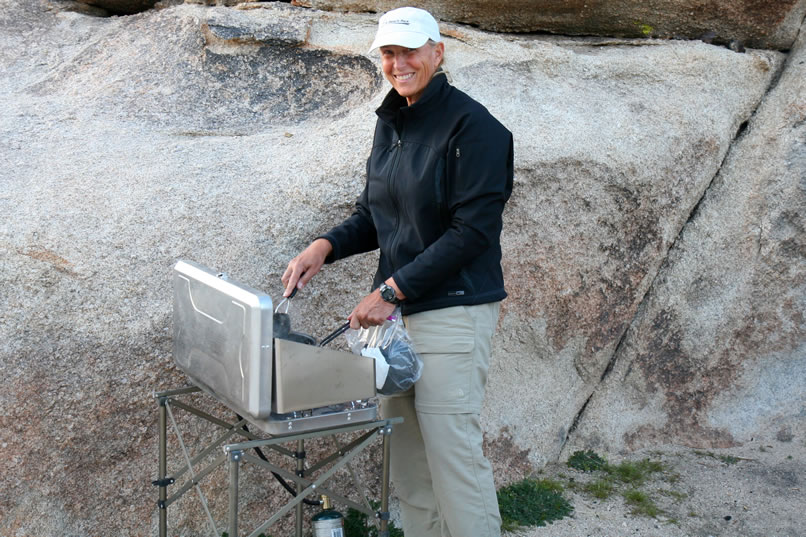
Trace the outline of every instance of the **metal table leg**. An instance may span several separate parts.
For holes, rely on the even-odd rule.
[[[159,519],[159,537],[167,537],[167,485],[166,481],[167,465],[167,417],[166,400],[162,397],[159,401],[159,467],[157,479],[159,486],[159,499],[158,503]]]
[[[383,450],[382,473],[381,508],[380,517],[379,537],[389,537],[388,522],[389,524],[389,494],[390,472],[390,463],[391,441],[390,436],[392,432],[392,425],[388,425],[380,432],[383,436]]]
[[[297,440],[297,450],[295,454],[296,460],[296,474],[300,477],[305,477],[305,471],[304,465],[305,461],[304,439]],[[302,537],[303,531],[303,502],[299,502],[296,507],[295,518],[296,518],[295,527],[295,537]],[[301,485],[297,485],[297,494],[301,493],[303,487]]]
[[[229,531],[228,533],[229,537],[238,537],[238,496],[239,474],[239,463],[242,455],[242,451],[230,451],[229,466]]]

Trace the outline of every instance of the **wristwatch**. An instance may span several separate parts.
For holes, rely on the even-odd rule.
[[[386,302],[395,305],[399,305],[401,302],[401,300],[397,298],[395,289],[385,283],[382,283],[379,288],[381,298]]]

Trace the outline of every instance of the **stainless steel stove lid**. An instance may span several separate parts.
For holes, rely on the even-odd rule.
[[[214,395],[239,413],[247,413],[257,419],[270,415],[272,404],[272,300],[268,295],[226,278],[211,269],[189,261],[179,261],[174,268],[174,359],[177,365],[198,385]]]

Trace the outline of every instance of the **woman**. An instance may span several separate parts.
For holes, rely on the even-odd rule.
[[[513,178],[512,135],[478,103],[449,84],[441,68],[445,51],[436,20],[424,10],[409,7],[392,10],[382,17],[371,50],[380,49],[383,72],[392,87],[379,109],[372,150],[367,165],[367,182],[350,217],[314,242],[290,262],[282,278],[287,297],[295,287],[303,288],[325,263],[380,248],[380,259],[372,290],[348,315],[352,329],[380,324],[400,305],[411,340],[424,361],[422,377],[411,390],[381,400],[382,415],[405,417],[392,436],[391,476],[400,502],[404,533],[412,537],[483,537],[500,535],[500,520],[491,466],[482,452],[481,412],[493,335],[498,317],[500,301],[506,297],[501,266],[500,236],[504,206],[511,193]]]

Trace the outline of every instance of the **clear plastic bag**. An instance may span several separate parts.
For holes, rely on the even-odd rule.
[[[402,392],[410,388],[421,376],[423,364],[422,360],[414,349],[402,320],[401,310],[397,309],[383,324],[365,329],[355,330],[350,329],[345,334],[349,347],[353,353],[376,359],[376,390],[383,395],[390,395]]]

